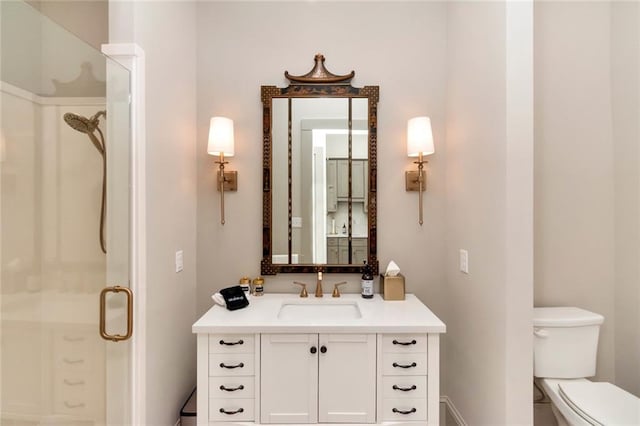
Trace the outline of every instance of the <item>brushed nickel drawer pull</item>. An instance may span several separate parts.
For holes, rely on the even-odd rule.
[[[409,342],[401,342],[397,340],[393,340],[392,344],[393,343],[395,345],[401,345],[403,346],[416,345],[417,343],[416,339]]]
[[[417,366],[417,365],[414,361],[412,364],[408,365],[402,365],[395,362],[391,365],[396,368],[405,368],[403,369],[413,368]]]
[[[77,364],[84,363],[84,359],[73,359],[63,358],[63,362],[67,364]]]
[[[222,368],[232,369],[239,368],[243,368],[245,363],[241,362],[239,364],[235,365],[225,365],[224,363],[220,363],[219,366]]]
[[[244,388],[244,386],[242,385],[237,386],[239,387],[233,388],[227,388],[223,385],[222,385],[218,388],[221,390],[229,392],[235,392],[233,391],[243,390]]]
[[[221,345],[233,346],[236,345],[243,345],[244,343],[245,342],[241,339],[236,342],[225,342],[224,340],[220,340],[219,343]]]
[[[71,381],[67,379],[64,379],[63,383],[70,386],[74,386],[83,385],[85,384],[84,380]]]
[[[229,415],[234,415],[239,413],[243,413],[244,411],[244,409],[242,408],[237,409],[239,410],[233,411],[227,411],[223,408],[220,408],[219,412],[222,413]]]
[[[411,410],[407,411],[398,410],[397,408],[393,408],[393,410],[391,410],[395,413],[406,415],[415,413],[417,411],[416,408],[412,408]]]
[[[66,401],[65,400],[64,405],[68,408],[80,408],[85,407],[85,404],[83,403],[72,404]]]
[[[396,386],[398,385],[393,385],[393,390],[397,390],[405,392],[415,390],[417,389],[416,385],[413,385],[409,388],[403,388]]]
[[[66,335],[64,335],[63,338],[63,340],[70,342],[78,342],[83,341],[86,339],[83,337],[70,337]]]

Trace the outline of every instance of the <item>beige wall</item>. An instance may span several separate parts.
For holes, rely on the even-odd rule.
[[[448,8],[448,87],[446,161],[446,293],[447,299],[445,347],[447,395],[452,399],[467,423],[475,425],[528,424],[532,422],[532,400],[529,391],[531,376],[531,338],[528,332],[531,322],[532,249],[531,214],[532,185],[531,154],[532,145],[530,92],[533,80],[527,70],[531,68],[531,5],[506,5],[502,3],[474,3],[452,2]],[[458,249],[469,250],[469,275],[458,271]]]
[[[612,4],[611,75],[613,119],[614,159],[615,225],[615,383],[636,395],[640,395],[640,212],[640,111],[640,4],[631,2]]]
[[[260,85],[286,86],[284,71],[303,75],[313,66],[313,56],[319,52],[325,54],[327,67],[337,74],[356,70],[353,86],[380,85],[378,148],[378,255],[382,269],[393,258],[406,274],[408,291],[415,293],[439,315],[446,319],[443,295],[444,279],[443,259],[444,185],[443,181],[446,25],[446,6],[440,3],[332,2],[218,2],[198,4],[198,13],[198,314],[212,306],[210,295],[218,289],[235,283],[243,275],[255,277],[260,273],[262,206],[262,111],[260,97]],[[421,228],[417,222],[417,194],[404,192],[404,170],[414,166],[406,156],[405,131],[407,118],[424,114],[432,116],[437,153],[428,159],[429,188],[424,201],[425,223]],[[208,119],[214,115],[225,115],[235,120],[236,154],[229,167],[239,171],[239,191],[225,196],[226,224],[221,226],[219,214],[219,194],[215,191],[213,158],[206,154]],[[312,282],[316,279],[310,275],[281,274],[266,278],[266,292],[294,291],[292,280]],[[358,292],[360,275],[328,276],[328,282],[348,280],[348,291]]]
[[[94,48],[100,51],[100,46],[108,41],[108,26],[109,4],[108,0],[78,0],[66,1],[44,0],[27,0],[26,2],[38,10],[44,15],[69,31]]]
[[[178,417],[181,405],[195,385],[196,364],[195,357],[195,339],[191,332],[191,326],[196,320],[195,298],[196,290],[196,174],[195,170],[196,88],[196,33],[195,24],[196,4],[191,2],[136,2],[130,7],[120,7],[118,19],[132,22],[133,29],[114,23],[111,36],[113,40],[135,42],[144,50],[146,63],[146,221],[147,231],[146,378],[146,392],[145,399],[146,425],[173,425]],[[184,251],[184,270],[176,274],[174,262],[177,249]],[[123,28],[127,30],[124,34],[117,30]]]
[[[536,53],[535,86],[536,91],[535,218],[535,305],[540,306],[578,306],[605,315],[605,322],[601,328],[596,379],[616,382],[637,393],[640,388],[638,372],[640,283],[638,269],[639,238],[638,233],[639,160],[638,155],[638,12],[635,4],[617,4],[581,2],[577,3],[540,3],[536,5]]]

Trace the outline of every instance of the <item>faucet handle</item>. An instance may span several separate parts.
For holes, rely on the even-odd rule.
[[[302,287],[299,297],[304,298],[308,297],[308,293],[306,287],[306,283],[303,283],[295,281],[293,283]]]
[[[332,297],[340,297],[341,295],[338,286],[343,285],[348,283],[346,281],[342,281],[344,282],[341,282],[334,284],[334,288],[332,293]]]

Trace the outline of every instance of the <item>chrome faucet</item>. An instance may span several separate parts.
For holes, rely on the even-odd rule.
[[[315,293],[315,297],[323,297],[322,282],[322,274],[324,274],[320,271],[318,271],[316,288]]]

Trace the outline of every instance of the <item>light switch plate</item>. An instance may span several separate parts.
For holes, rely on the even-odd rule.
[[[292,227],[295,228],[302,228],[302,218],[300,217],[294,217],[296,216],[292,217]]]
[[[460,272],[462,272],[468,274],[469,272],[469,268],[468,251],[466,250],[460,249],[459,252],[459,266]]]
[[[178,250],[175,254],[175,272],[177,273],[182,271],[184,266],[183,259],[183,252],[182,250]]]

